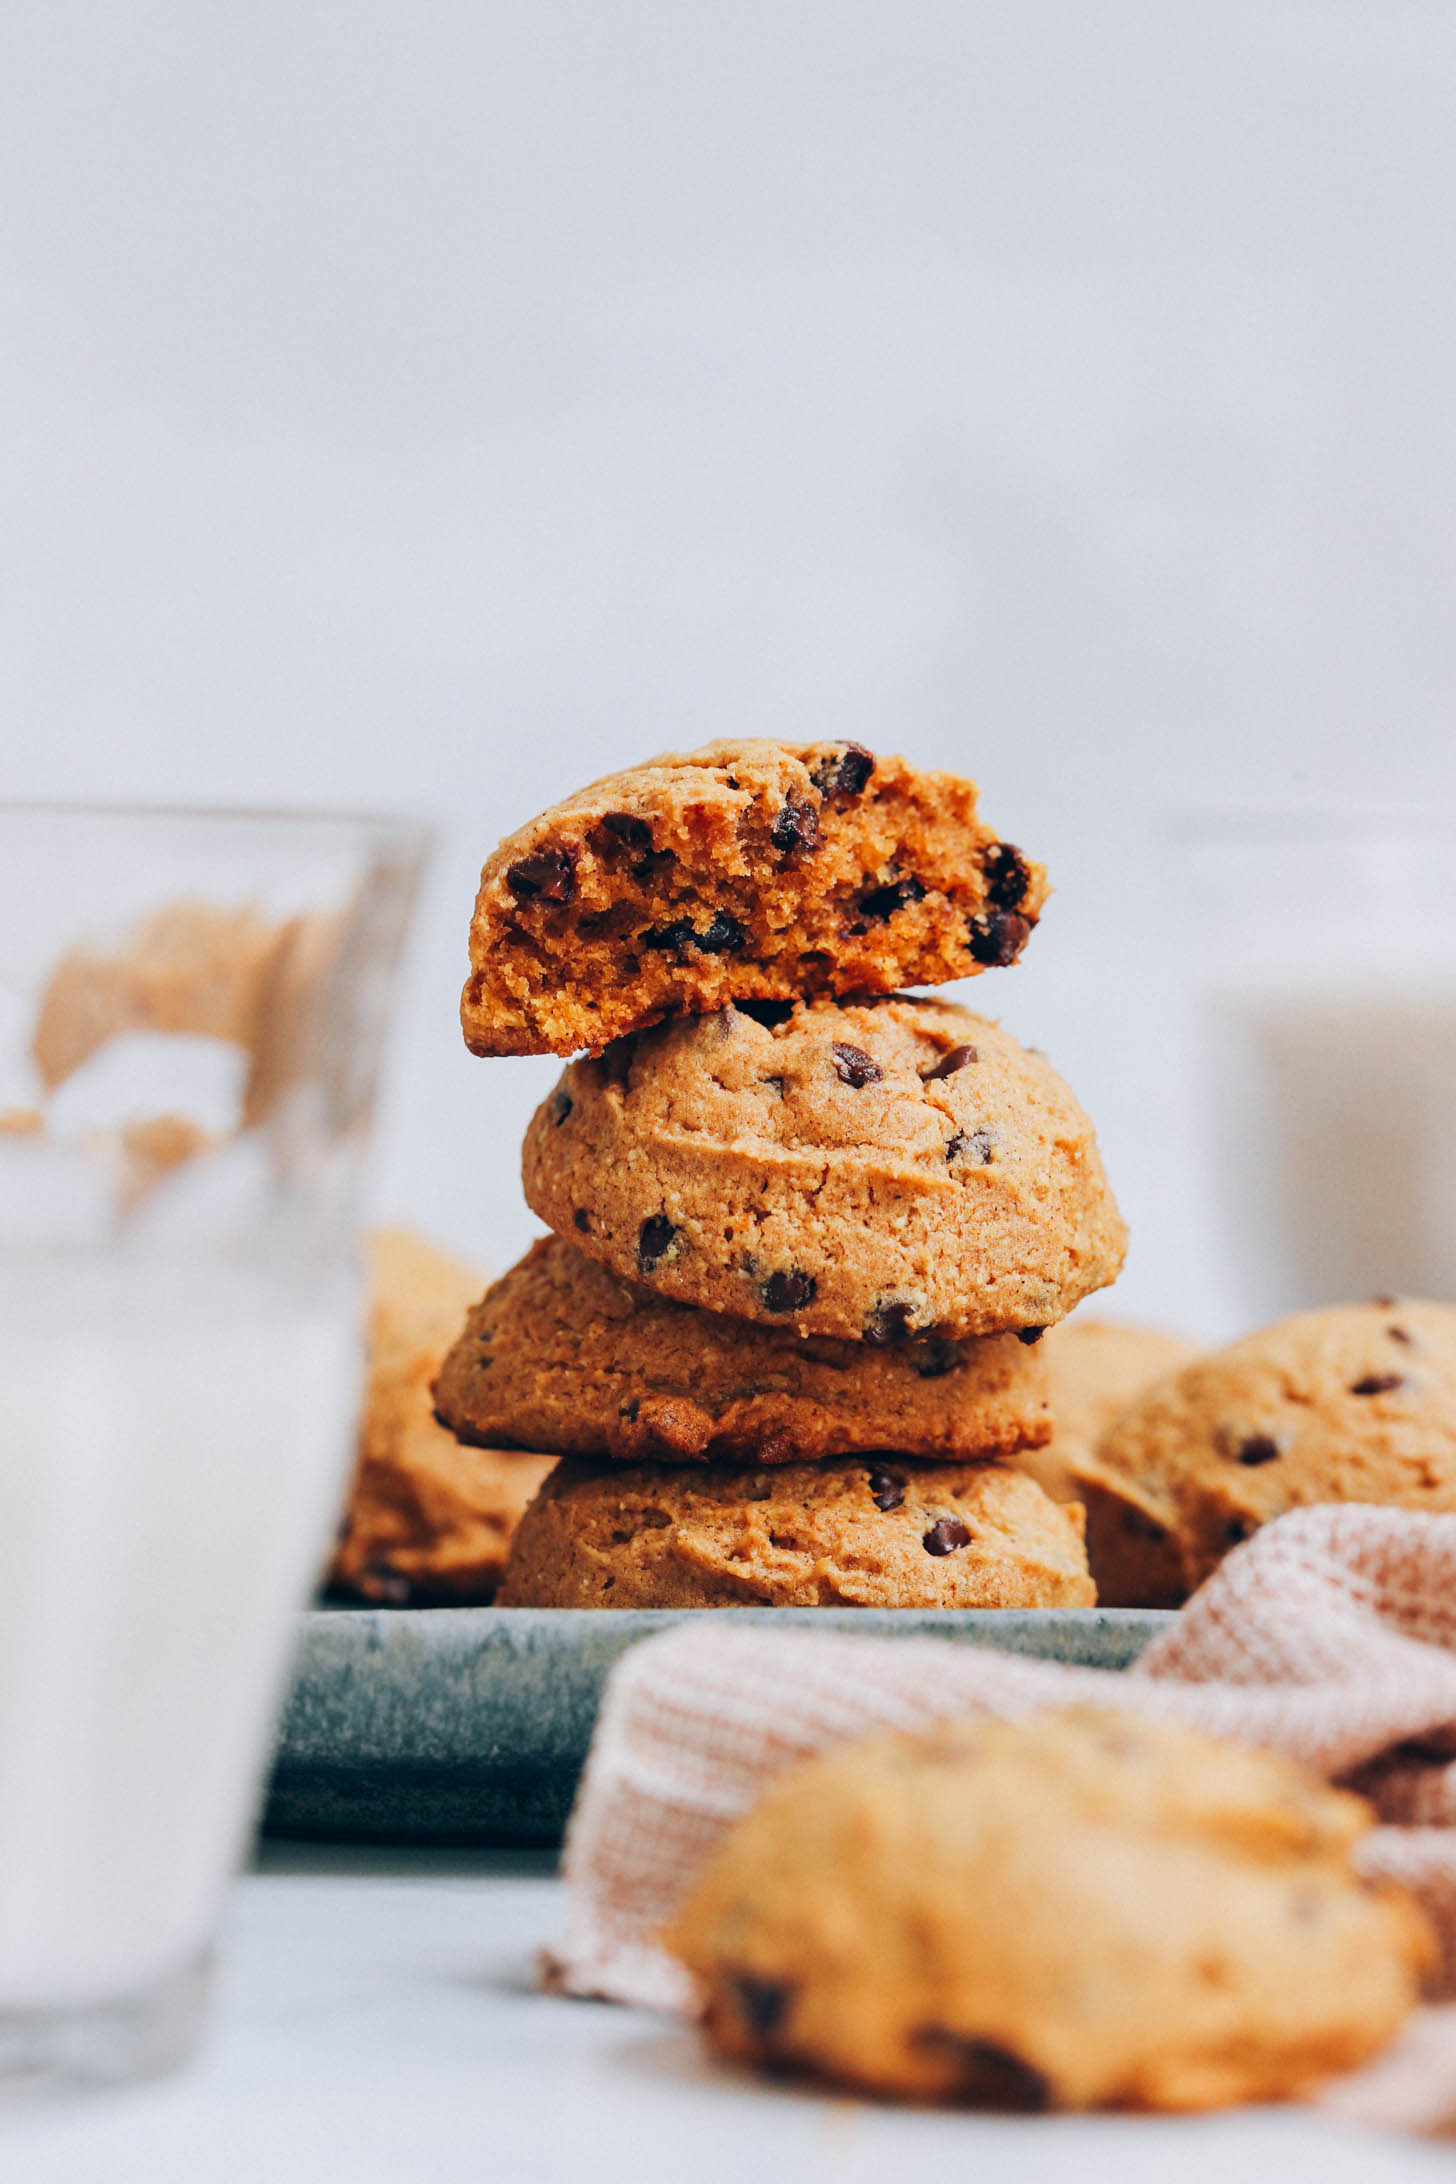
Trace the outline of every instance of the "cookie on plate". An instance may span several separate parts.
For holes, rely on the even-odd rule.
[[[932,1337],[878,1349],[706,1313],[626,1281],[553,1236],[542,1240],[473,1307],[435,1383],[436,1414],[462,1441],[667,1462],[784,1463],[890,1448],[924,1459],[1008,1455],[1028,1448],[1051,1432],[1040,1353],[1010,1336],[960,1340]]]
[[[515,1524],[555,1458],[516,1451],[463,1449],[433,1418],[430,1386],[467,1303],[478,1294],[479,1276],[403,1229],[376,1231],[368,1240],[372,1291],[368,1370],[357,1466],[328,1581],[333,1592],[382,1605],[485,1602],[491,1598],[503,1570]]]
[[[1029,1339],[1119,1272],[1126,1240],[1086,1116],[1050,1065],[993,1024],[946,1002],[894,996],[755,1013],[750,1005],[677,1021],[570,1065],[529,1126],[523,1151],[524,1194],[543,1221],[616,1272],[703,1309],[813,1334],[883,1344],[933,1332],[955,1337],[1024,1330]]]
[[[1091,1457],[1073,1466],[1073,1487],[1087,1507],[1092,1556],[1106,1604],[1175,1606],[1201,1583],[1230,1549],[1271,1518],[1308,1503],[1364,1502],[1435,1511],[1456,1511],[1456,1307],[1381,1298],[1368,1303],[1309,1311],[1289,1317],[1200,1359],[1150,1388],[1113,1422]]]
[[[1089,1458],[1101,1435],[1125,1406],[1152,1382],[1176,1370],[1200,1353],[1198,1344],[1159,1328],[1084,1318],[1080,1315],[1049,1329],[1039,1351],[1046,1365],[1054,1431],[1050,1440],[1016,1458],[1057,1501],[1081,1498],[1073,1467]]]
[[[1097,1596],[1087,1571],[1079,1507],[1053,1504],[1024,1472],[995,1463],[918,1465],[889,1455],[750,1471],[622,1465],[591,1459],[563,1458],[520,1521],[499,1603],[503,1606],[606,1608],[814,1607],[1022,1608],[1091,1606]]]
[[[749,739],[719,742],[693,753],[665,755],[583,789],[505,839],[484,867],[470,935],[471,970],[460,1008],[466,1043],[480,1055],[590,1051],[669,1016],[712,1011],[736,996],[773,999],[944,982],[1016,960],[1040,914],[1047,890],[1042,870],[977,818],[975,785],[840,741],[802,745]]]
[[[1352,1874],[1350,1849],[1374,1817],[1360,1799],[1317,1782],[1284,1759],[1116,1713],[1084,1709],[858,1741],[783,1773],[708,1861],[667,1939],[702,1991],[709,2037],[732,2057],[815,2073],[878,2094],[1021,2109],[1115,2107],[1183,2110],[1289,2097],[1379,2051],[1410,2011],[1433,1948],[1423,1917],[1403,1896],[1365,1889]]]

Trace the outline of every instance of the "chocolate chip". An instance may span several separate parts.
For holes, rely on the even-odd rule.
[[[765,1308],[772,1313],[790,1313],[801,1309],[811,1302],[817,1292],[817,1281],[815,1277],[797,1270],[775,1272],[761,1285],[760,1295]]]
[[[1412,1346],[1414,1339],[1409,1330],[1397,1325],[1392,1325],[1386,1328],[1387,1337],[1405,1346]]]
[[[957,1344],[943,1337],[931,1336],[918,1345],[908,1361],[917,1376],[928,1379],[944,1377],[958,1368],[961,1362],[961,1354]]]
[[[672,1245],[679,1232],[664,1215],[656,1215],[644,1222],[640,1231],[637,1253],[639,1267],[644,1270],[659,1262]]]
[[[887,919],[905,905],[921,901],[927,893],[923,883],[912,875],[903,879],[877,887],[859,898],[858,908],[864,916],[877,920]]]
[[[590,1223],[588,1214],[585,1209],[577,1208],[574,1213],[574,1224],[577,1230],[584,1234],[589,1232]]]
[[[380,1605],[398,1607],[408,1606],[413,1596],[413,1589],[409,1580],[386,1562],[370,1561],[360,1572],[359,1589],[370,1602]]]
[[[1224,1528],[1224,1538],[1226,1543],[1231,1546],[1239,1544],[1248,1539],[1255,1527],[1248,1519],[1234,1518],[1228,1521]]]
[[[731,1975],[733,1992],[744,2023],[761,2039],[770,2039],[782,2024],[795,1992],[794,1983],[741,1972]]]
[[[882,1080],[883,1071],[867,1052],[858,1046],[843,1042],[832,1042],[831,1050],[837,1075],[843,1083],[857,1089]]]
[[[989,900],[1002,910],[1011,911],[1018,909],[1030,886],[1031,876],[1030,868],[1021,851],[1013,844],[1003,842],[993,844],[987,849],[983,860]]]
[[[951,2065],[955,2072],[955,2095],[971,2103],[1024,2113],[1043,2112],[1051,2106],[1051,2087],[1043,2074],[1010,2050],[995,2042],[959,2034],[938,2026],[919,2028],[913,2037],[916,2046]]]
[[[811,803],[789,797],[776,816],[769,832],[774,848],[786,854],[798,850],[811,851],[819,846],[819,825],[817,811]]]
[[[783,1098],[785,1089],[785,1078],[780,1075],[770,1075],[763,1080],[766,1086],[772,1090],[779,1098]]]
[[[517,899],[526,900],[538,897],[553,902],[565,903],[571,900],[575,891],[576,852],[572,847],[539,850],[516,861],[506,871],[506,884]]]
[[[746,929],[739,921],[727,913],[721,911],[716,913],[703,933],[697,937],[696,944],[701,951],[711,954],[732,953],[740,951],[746,939]]]
[[[894,1472],[878,1467],[871,1467],[868,1472],[868,1484],[871,1497],[877,1508],[883,1512],[891,1511],[903,1505],[905,1493],[905,1480]]]
[[[1017,1330],[1017,1338],[1023,1345],[1032,1346],[1041,1340],[1046,1330],[1044,1326],[1028,1326]]]
[[[925,1535],[922,1543],[926,1552],[940,1558],[971,1543],[972,1533],[962,1519],[952,1517],[939,1519]]]
[[[551,1119],[556,1128],[562,1126],[572,1113],[574,1104],[571,1096],[559,1089],[552,1097],[550,1108]]]
[[[1349,1392],[1361,1396],[1372,1396],[1392,1391],[1404,1385],[1404,1376],[1398,1373],[1368,1374],[1350,1385]]]
[[[911,1332],[914,1310],[912,1303],[901,1300],[885,1300],[878,1303],[865,1325],[862,1339],[869,1347],[881,1347],[907,1339]]]
[[[636,814],[622,811],[604,813],[601,824],[622,843],[635,850],[650,850],[653,846],[653,834],[650,825]]]
[[[639,944],[643,949],[657,951],[680,951],[696,944],[696,932],[690,920],[678,919],[663,927],[649,929],[641,935]]]
[[[795,1003],[791,1000],[779,1000],[756,998],[734,1000],[732,1006],[739,1012],[764,1027],[771,1029],[784,1022],[792,1015]]]
[[[968,932],[970,951],[975,961],[985,967],[1008,967],[1016,961],[1029,936],[1031,927],[1025,918],[1014,912],[993,909],[969,919]]]
[[[838,795],[851,796],[860,794],[875,771],[876,762],[873,754],[861,744],[851,741],[835,756],[821,761],[811,772],[810,778],[825,797]]]
[[[990,1164],[993,1157],[994,1134],[984,1128],[968,1133],[956,1131],[947,1142],[945,1155],[947,1162],[962,1158],[968,1166],[980,1167]]]
[[[1272,1435],[1257,1433],[1244,1438],[1236,1451],[1237,1461],[1243,1466],[1256,1467],[1277,1459],[1280,1455],[1280,1448]]]
[[[958,1072],[964,1067],[979,1062],[979,1051],[974,1045],[965,1044],[954,1047],[930,1069],[922,1073],[922,1082],[930,1082],[946,1078]]]

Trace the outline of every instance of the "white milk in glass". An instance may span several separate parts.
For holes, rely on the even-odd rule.
[[[290,1611],[304,1601],[324,1555],[349,1456],[360,1374],[354,1277],[334,1272],[321,1292],[247,1255],[86,1254],[0,1254],[0,1530],[7,1574],[0,1590],[0,2010],[92,2006],[137,1993],[201,1957],[214,1933],[220,1897],[241,1851],[295,1632]]]

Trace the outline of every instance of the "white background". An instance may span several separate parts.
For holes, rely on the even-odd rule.
[[[1176,892],[1159,834],[1168,811],[1455,793],[1456,331],[1456,12],[1443,0],[1120,0],[1116,7],[971,0],[583,0],[260,0],[248,6],[7,0],[0,16],[0,752],[11,794],[400,807],[436,820],[440,842],[388,1073],[376,1197],[499,1270],[526,1240],[514,1146],[554,1064],[471,1062],[454,1025],[475,871],[498,835],[583,779],[656,750],[740,731],[853,737],[975,774],[993,823],[1048,861],[1059,893],[1022,969],[981,981],[974,998],[1053,1053],[1093,1112],[1136,1241],[1118,1305],[1211,1329],[1238,1317],[1214,1251],[1212,1174],[1181,1038]]]

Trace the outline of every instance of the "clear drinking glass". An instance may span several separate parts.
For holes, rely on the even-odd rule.
[[[0,808],[0,1519],[7,1573],[0,1595],[0,2084],[130,2078],[173,2066],[197,2039],[219,1900],[246,1844],[291,1646],[293,1615],[315,1578],[344,1482],[359,1382],[355,1200],[391,983],[424,852],[418,829],[369,819]]]
[[[1215,1194],[1240,1305],[1250,1325],[1297,1308],[1391,1293],[1456,1300],[1456,809],[1428,809],[1231,818],[1183,823],[1176,831],[1181,889],[1192,908],[1191,950],[1200,1023],[1199,1078],[1215,1165]]]

